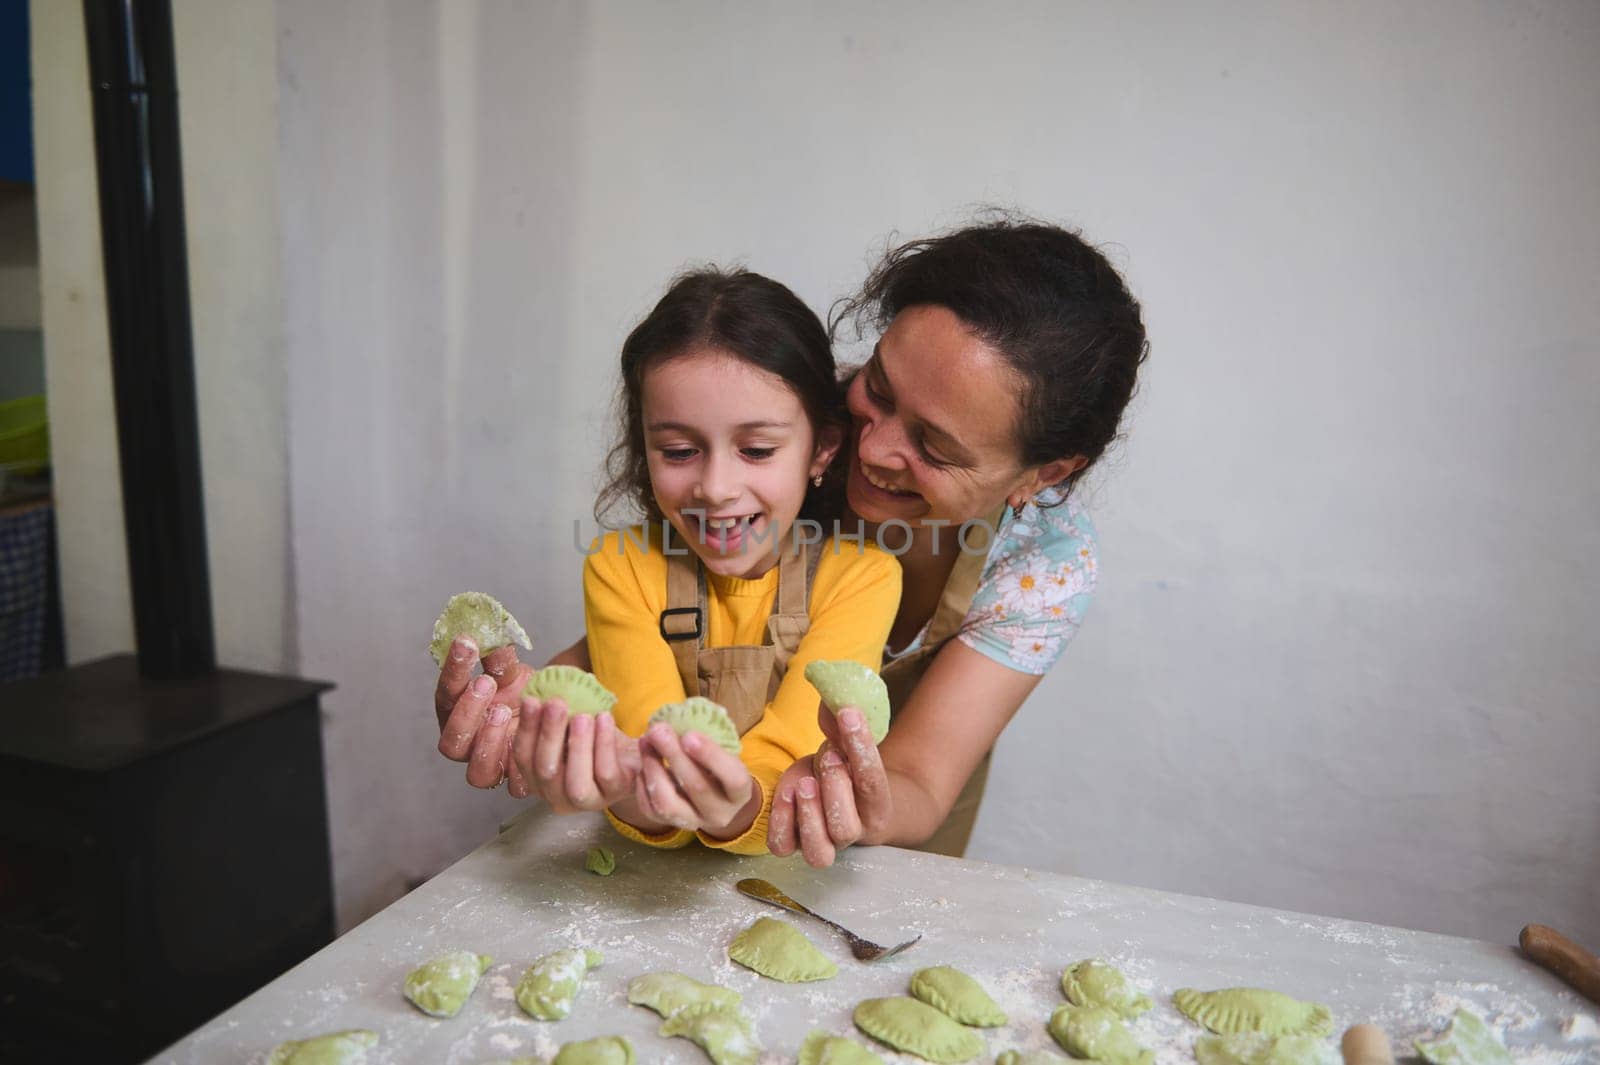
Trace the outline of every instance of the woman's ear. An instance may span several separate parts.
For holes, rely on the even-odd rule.
[[[819,433],[810,469],[810,477],[816,477],[825,472],[842,445],[844,437],[843,428],[836,426],[828,426]]]
[[[1031,500],[1040,490],[1060,483],[1088,465],[1088,459],[1080,454],[1069,458],[1053,460],[1027,472],[1019,485],[1008,494],[1007,501],[1015,508]]]

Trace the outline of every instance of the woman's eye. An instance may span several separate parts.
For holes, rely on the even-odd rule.
[[[777,449],[774,447],[749,447],[742,449],[742,454],[748,459],[760,461],[771,458],[775,453]]]

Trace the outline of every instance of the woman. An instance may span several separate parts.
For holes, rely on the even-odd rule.
[[[780,778],[769,825],[769,849],[780,856],[800,850],[810,864],[822,867],[853,842],[890,843],[961,855],[975,819],[993,743],[1071,638],[1094,589],[1094,533],[1071,491],[1114,438],[1147,349],[1139,305],[1104,256],[1072,232],[1041,224],[1003,219],[895,248],[833,322],[882,329],[871,359],[848,386],[853,427],[846,484],[850,508],[901,562],[904,591],[884,656],[894,718],[887,738],[875,747],[858,711],[818,715],[828,742]],[[543,719],[531,759],[508,758],[511,711],[527,670],[508,649],[487,655],[484,676],[471,681],[475,651],[467,644],[454,648],[435,692],[442,754],[467,764],[468,783],[491,788],[509,773],[513,794],[537,793],[561,808],[583,808],[586,798],[563,787],[564,765],[593,757],[587,739]],[[581,641],[556,659],[582,665],[586,657]]]

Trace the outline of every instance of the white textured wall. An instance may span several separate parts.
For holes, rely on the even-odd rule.
[[[1600,872],[1600,673],[1593,652],[1600,497],[1593,474],[1599,258],[1600,7],[1576,3],[1153,4],[399,4],[283,0],[279,6],[281,160],[296,603],[304,670],[337,679],[328,732],[340,912],[348,923],[487,836],[507,801],[469,793],[431,749],[425,627],[447,593],[477,587],[502,594],[548,653],[578,629],[578,567],[567,523],[588,510],[617,342],[683,260],[746,258],[822,307],[861,278],[871,246],[957,219],[972,202],[1016,203],[1109,241],[1147,305],[1154,350],[1131,433],[1097,492],[1104,543],[1103,592],[1083,634],[1004,739],[975,854],[1083,874],[1505,940],[1534,918],[1600,941],[1592,886]]]
[[[219,664],[281,672],[294,664],[291,627],[283,311],[278,255],[275,17],[271,6],[240,0],[180,0],[174,5],[193,333],[213,614]],[[69,663],[134,649],[105,303],[90,96],[81,4],[36,0],[30,7],[42,298],[65,633]]]

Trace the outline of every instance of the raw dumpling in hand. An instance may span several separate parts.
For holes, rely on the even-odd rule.
[[[595,715],[611,711],[617,700],[615,694],[608,689],[590,672],[569,665],[551,665],[536,671],[530,676],[524,691],[526,696],[542,700],[560,698],[565,704],[570,714]]]
[[[846,706],[855,706],[864,715],[874,742],[881,742],[889,729],[890,707],[886,685],[878,673],[853,660],[816,660],[806,664],[804,677],[818,692],[828,709],[836,714]]]
[[[738,755],[742,746],[739,736],[727,709],[709,699],[695,695],[680,702],[665,704],[649,718],[649,726],[664,721],[680,736],[690,731],[699,732],[732,754]]]
[[[476,643],[481,657],[500,647],[515,643],[525,649],[532,649],[529,639],[523,628],[499,601],[484,593],[466,592],[452,596],[434,624],[430,652],[441,669],[456,636],[466,635]]]
[[[516,988],[515,997],[519,1005],[533,1018],[547,1020],[559,1020],[568,1016],[582,980],[589,970],[601,964],[602,956],[599,951],[570,947],[542,957],[526,970]]]
[[[403,995],[419,1009],[432,1016],[446,1018],[455,1016],[472,993],[480,977],[492,962],[492,957],[463,950],[456,950],[439,955],[415,969],[405,978]]]

